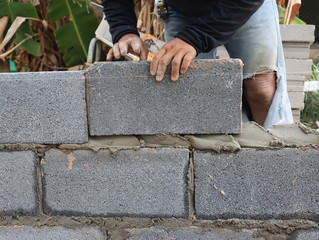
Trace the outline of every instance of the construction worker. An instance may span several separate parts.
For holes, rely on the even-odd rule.
[[[292,114],[287,92],[285,67],[281,39],[279,29],[277,7],[275,0],[170,0],[156,0],[156,4],[164,4],[167,11],[165,23],[165,39],[167,43],[156,54],[151,63],[150,72],[160,82],[163,78],[167,66],[171,63],[171,81],[177,81],[180,75],[186,72],[193,58],[216,58],[216,48],[224,44],[231,58],[242,58],[244,66],[243,96],[246,110],[243,114],[243,121],[252,120],[267,128],[275,124],[292,123]],[[138,55],[142,61],[147,59],[148,49],[139,36],[136,26],[136,19],[133,0],[103,0],[105,16],[109,23],[114,45],[107,55],[107,60],[118,59],[129,51]]]

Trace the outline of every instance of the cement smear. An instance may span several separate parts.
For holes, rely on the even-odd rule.
[[[269,132],[275,136],[281,139],[285,142],[285,146],[288,147],[312,146],[319,146],[319,131],[312,129],[309,128],[304,125],[299,123],[299,124],[282,125],[278,125],[274,126],[269,129]]]
[[[272,240],[287,239],[287,235],[291,234],[294,230],[298,229],[319,228],[319,223],[307,220],[246,220],[240,219],[218,220],[213,221],[207,220],[164,218],[103,218],[81,217],[74,217],[56,216],[42,215],[34,217],[20,216],[0,216],[0,226],[30,226],[34,227],[51,226],[49,227],[60,226],[73,229],[90,226],[93,227],[100,227],[102,230],[114,232],[119,231],[118,234],[126,230],[134,228],[160,228],[168,231],[173,229],[193,227],[198,227],[206,231],[214,229],[227,229],[237,231],[256,230],[255,237],[264,237],[268,240]]]
[[[223,150],[224,151],[228,151],[232,152],[237,151],[241,149],[241,147],[237,141],[235,141],[234,137],[230,135],[199,135],[191,136],[193,135],[189,135],[187,136],[186,136],[190,142],[192,147],[199,150],[212,150],[219,153]]]
[[[70,144],[52,145],[30,144],[0,144],[0,150],[29,150],[43,152],[51,148],[55,148],[71,150],[89,150],[98,151],[102,149],[109,149],[114,152],[125,149],[138,149],[142,147],[163,147],[192,148],[200,150],[212,150],[216,152],[227,151],[233,152],[245,148],[272,148],[295,147],[319,147],[319,131],[311,129],[301,124],[279,125],[274,126],[267,130],[252,121],[242,125],[242,133],[238,135],[187,135],[183,136],[179,135],[160,134],[156,135],[126,136],[113,136],[91,137],[87,143],[83,144]]]

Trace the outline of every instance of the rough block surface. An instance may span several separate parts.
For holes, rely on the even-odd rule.
[[[292,233],[289,237],[288,240],[318,240],[319,238],[319,229],[316,229],[312,228],[314,229],[301,230],[297,230]]]
[[[209,239],[228,240],[262,240],[265,238],[254,238],[252,232],[237,232],[225,229],[217,229],[206,231],[201,230],[200,228],[194,227],[185,228],[170,230],[169,231],[161,229],[132,229],[128,231],[129,233],[127,239],[132,240],[139,240],[160,239],[164,239],[185,240],[205,240]],[[112,234],[110,240],[112,240]]]
[[[42,143],[46,144],[63,143],[82,143],[86,142],[88,137],[87,130],[86,112],[85,89],[85,81],[83,72],[78,71],[70,72],[43,72],[21,73],[0,73],[0,143]]]
[[[178,217],[185,217],[188,211],[186,201],[187,197],[186,188],[189,153],[188,149],[178,149],[162,148],[157,150],[144,148],[137,151],[133,150],[120,150],[114,157],[108,149],[97,152],[82,150],[67,154],[57,150],[51,150],[47,152],[43,163],[45,212],[57,215],[100,216],[109,217],[113,216]]]
[[[105,240],[107,235],[96,228],[89,227],[78,229],[69,229],[61,227],[44,227],[38,228],[25,226],[21,227],[15,227],[0,227],[0,240],[14,239],[15,240],[27,240],[44,239],[65,240],[63,239],[74,240]]]
[[[240,60],[195,60],[189,70],[175,82],[169,80],[171,74],[167,74],[162,82],[156,82],[154,77],[149,74],[150,65],[146,62],[119,62],[97,63],[89,68],[86,76],[89,83],[89,107],[90,135],[130,135],[166,133],[194,134],[199,133],[239,133],[241,122],[241,102],[242,64]]]
[[[319,179],[319,171],[317,171],[319,164],[319,149],[310,149],[306,150],[298,149],[288,149],[268,150],[244,149],[236,153],[227,153],[217,154],[209,152],[196,152],[195,157],[195,209],[199,218],[208,219],[226,218],[279,219],[301,218],[319,220],[319,189],[318,185]]]
[[[0,185],[0,215],[36,215],[38,212],[37,184],[36,167],[36,157],[34,153],[30,151],[20,151],[8,152],[0,151],[0,174],[1,178]]]

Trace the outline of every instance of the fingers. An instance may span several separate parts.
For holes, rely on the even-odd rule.
[[[108,61],[112,61],[114,56],[113,52],[113,48],[111,48],[108,52],[106,59]]]
[[[129,42],[125,41],[120,41],[118,44],[120,56],[119,59],[121,56],[125,56],[128,52],[128,48]]]
[[[180,70],[181,64],[182,58],[183,60],[183,55],[179,54],[180,55],[175,56],[173,60],[172,61],[171,65],[172,67],[171,76],[171,80],[173,81],[177,81],[179,77]]]
[[[187,70],[191,62],[196,56],[196,51],[194,47],[180,39],[175,38],[163,46],[161,50],[155,55],[152,61],[150,69],[151,75],[156,75],[156,80],[160,82],[163,78],[168,65],[171,63],[172,70],[171,75],[171,80],[174,81],[178,80],[180,73],[185,73]]]
[[[150,70],[151,75],[156,75],[156,79],[157,81],[161,81],[160,77],[158,77],[158,74],[159,62],[165,54],[166,52],[165,48],[163,48],[156,54],[155,55],[151,63]]]
[[[148,56],[149,51],[147,47],[145,46],[143,47],[142,48],[140,54],[140,61],[146,61]]]
[[[120,59],[121,57],[121,55],[119,45],[117,42],[116,45],[115,43],[112,49],[113,49],[113,55],[115,59]]]
[[[144,61],[147,60],[148,50],[147,46],[144,43],[140,37],[134,34],[127,34],[123,36],[122,36],[118,42],[114,44],[113,48],[110,50],[107,56],[107,60],[112,60],[113,58],[118,59],[119,59],[123,56],[124,56],[129,52],[130,52],[139,56],[140,56],[140,60]]]
[[[182,74],[186,72],[192,60],[195,58],[196,54],[188,53],[184,56],[183,61],[180,69],[180,73]]]

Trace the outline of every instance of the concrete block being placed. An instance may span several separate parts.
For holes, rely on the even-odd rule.
[[[7,226],[5,227],[0,227],[0,239],[28,240],[43,239],[53,239],[60,240],[64,239],[73,240],[105,240],[107,235],[98,229],[99,228],[88,227],[77,229],[69,229],[61,227],[44,227],[38,228],[26,226]]]
[[[231,154],[227,153],[217,154],[209,152],[196,152],[194,157],[195,165],[195,209],[198,217],[204,219],[233,218],[256,219],[284,219],[301,218],[319,220],[319,190],[318,186],[319,174],[317,170],[319,166],[318,155],[319,157],[319,149],[307,149],[309,150],[295,149],[265,150],[246,149]]]
[[[162,148],[157,150],[144,148],[139,150],[120,150],[114,157],[108,149],[97,152],[82,150],[66,154],[57,150],[46,151],[45,160],[42,165],[44,177],[44,202],[45,212],[55,215],[99,216],[108,217],[120,216],[131,217],[186,217],[188,213],[186,187],[189,156],[189,150],[183,149]]]
[[[9,215],[13,216],[22,215],[34,215],[38,214],[37,182],[36,169],[36,157],[34,153],[30,151],[20,151],[8,152],[0,151],[0,174],[1,178],[0,185],[0,215]]]
[[[43,72],[21,73],[0,73],[0,143],[39,143],[46,144],[69,143],[83,143],[88,140],[86,114],[85,87],[85,81],[83,72]]]
[[[169,79],[170,74],[166,75],[164,81],[156,82],[154,77],[149,74],[150,63],[144,62],[119,62],[97,63],[89,68],[86,75],[89,87],[89,106],[90,134],[95,136],[100,135],[130,135],[167,133],[176,134],[240,133],[241,127],[241,104],[242,64],[240,60],[197,60],[192,63],[188,72],[182,75],[178,81],[173,82]]]

